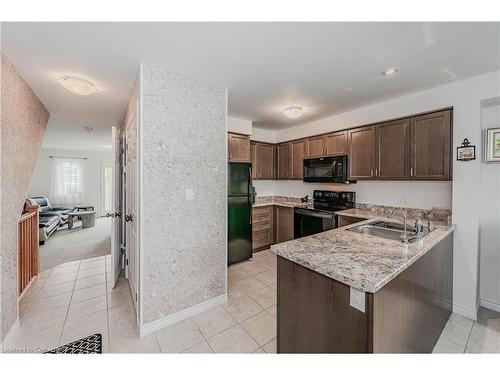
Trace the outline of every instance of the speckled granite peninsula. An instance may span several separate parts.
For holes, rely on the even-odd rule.
[[[348,230],[356,227],[382,220],[388,222],[387,217],[376,217],[373,210],[356,208],[345,212],[346,216],[362,220],[354,224],[275,245],[270,249],[277,254],[277,313],[278,326],[277,353],[431,353],[451,313],[453,304],[453,226],[437,221],[431,223],[432,231],[412,244]]]

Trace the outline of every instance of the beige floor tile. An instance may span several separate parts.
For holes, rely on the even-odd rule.
[[[186,319],[174,325],[164,328],[156,333],[161,350],[164,353],[179,353],[205,340],[198,328],[192,319]]]
[[[80,260],[76,260],[74,261],[66,262],[53,267],[54,270],[62,268],[70,267],[79,266],[81,262]]]
[[[452,313],[452,314],[440,336],[454,343],[460,347],[465,347],[470,334],[472,328],[473,322],[472,320],[462,317],[456,314]]]
[[[234,281],[249,277],[250,275],[246,272],[240,267],[236,267],[230,266],[229,268],[228,266],[227,274],[228,282]]]
[[[212,353],[214,353],[213,352],[210,346],[206,341],[202,341],[202,342],[184,351],[183,353],[199,354]]]
[[[273,305],[275,306],[272,306],[266,309],[266,311],[270,314],[275,318],[277,317],[277,305]]]
[[[223,307],[236,321],[240,322],[249,318],[253,316],[262,311],[262,308],[248,296],[244,296],[240,298],[235,300],[231,300]]]
[[[22,326],[17,329],[12,336],[3,349],[4,353],[42,353],[46,351],[57,347],[60,339],[63,327],[62,323],[57,325],[39,329],[31,327],[26,328]]]
[[[54,268],[50,274],[50,278],[51,278],[55,276],[60,276],[60,275],[76,273],[78,272],[79,266],[77,263],[76,265],[60,268]]]
[[[103,260],[93,260],[95,261],[87,262],[82,262],[80,265],[80,270],[85,270],[93,268],[104,268],[105,266],[105,261]]]
[[[71,299],[71,304],[73,304],[91,299],[97,297],[106,295],[106,288],[105,284],[99,284],[94,286],[82,289],[76,290],[73,293],[73,295]]]
[[[19,320],[22,321],[29,310],[29,309],[34,301],[34,299],[32,298],[30,299],[24,299],[20,300],[19,305]]]
[[[434,348],[432,353],[439,354],[443,354],[464,353],[465,349],[465,346],[463,347],[454,343],[454,342],[450,341],[444,337],[440,337],[437,342]]]
[[[103,352],[109,352],[108,337],[107,315],[107,311],[104,310],[93,314],[87,315],[71,320],[67,320],[64,327],[60,343],[60,346],[82,338],[92,334],[100,333],[102,335],[103,345]]]
[[[493,330],[500,331],[500,312],[495,311],[488,309],[485,308],[481,306],[479,309],[477,319],[477,323],[488,327]]]
[[[262,272],[266,271],[270,268],[267,262],[259,260],[251,260],[251,262],[241,266],[241,269],[251,275],[255,275]]]
[[[241,326],[237,325],[229,329],[220,333],[208,340],[208,342],[215,353],[251,353],[259,347],[259,346],[245,330]]]
[[[42,271],[38,273],[37,279],[41,279],[43,280],[47,278],[50,274],[52,271],[52,269],[49,269]]]
[[[55,276],[50,275],[47,279],[44,285],[45,286],[49,286],[74,281],[76,278],[77,272],[73,272],[69,273]]]
[[[275,284],[276,284],[277,280],[277,272],[274,270],[268,270],[261,273],[259,273],[254,276],[255,278],[263,283],[268,286]]]
[[[33,313],[29,310],[25,318],[21,323],[21,327],[24,329],[30,329],[40,330],[49,327],[53,326],[62,325],[65,321],[68,309],[68,306],[64,306],[48,311],[43,312]]]
[[[266,354],[266,352],[260,347],[258,348],[254,351],[253,350],[252,354]]]
[[[257,343],[261,346],[267,343],[276,337],[277,328],[277,324],[276,319],[272,317],[269,313],[264,311],[240,323],[243,328],[248,332]]]
[[[246,294],[248,294],[260,289],[264,288],[266,285],[261,282],[253,277],[249,277],[244,279],[239,280],[235,280],[233,284],[242,291]]]
[[[104,284],[106,283],[105,276],[104,274],[100,274],[102,275],[92,276],[87,278],[77,279],[75,285],[75,290],[86,288],[96,285],[100,284]]]
[[[156,336],[152,335],[140,338],[139,338],[138,334],[136,338],[129,338],[125,339],[121,338],[117,339],[110,335],[109,341],[110,347],[110,352],[113,353],[161,353],[161,349]]]
[[[96,267],[85,269],[80,269],[78,273],[78,279],[82,279],[92,277],[92,276],[105,275],[105,270],[104,266],[99,266],[101,267]]]
[[[275,284],[271,284],[270,287],[272,289],[276,291],[277,291],[277,283],[273,283]]]
[[[199,314],[192,319],[196,324],[205,338],[209,338],[231,327],[237,323],[231,316],[223,307],[218,307],[211,310]]]
[[[104,254],[103,256],[93,257],[81,260],[81,263],[90,263],[98,261],[105,261],[106,257]]]
[[[39,299],[57,295],[60,294],[70,292],[73,290],[74,285],[74,281],[70,281],[64,283],[52,285],[44,285],[40,290],[37,297]]]
[[[69,308],[67,320],[72,320],[101,311],[107,309],[107,303],[106,296],[102,296],[94,298],[85,301],[74,304],[71,304]]]
[[[70,304],[70,300],[71,298],[72,292],[67,292],[60,294],[44,298],[37,298],[31,307],[30,311],[31,310],[33,314],[53,310],[60,307],[67,306]]]
[[[500,332],[496,330],[481,324],[474,323],[471,332],[466,348],[466,353],[500,353]]]
[[[108,299],[108,307],[111,308],[125,304],[132,305],[133,302],[129,291],[126,291],[122,292],[108,293],[107,297]]]
[[[264,287],[266,288],[260,289],[248,295],[249,297],[257,303],[264,309],[266,309],[276,304],[277,302],[277,295],[276,291],[273,290],[268,287]]]
[[[262,347],[266,353],[276,353],[276,338],[266,344],[262,346]]]
[[[243,297],[246,294],[233,284],[232,283],[228,283],[228,287],[227,292],[229,301],[230,300],[232,300]]]

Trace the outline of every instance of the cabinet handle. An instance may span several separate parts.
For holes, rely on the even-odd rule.
[[[411,167],[410,170],[410,176],[413,177],[413,167]]]
[[[373,177],[373,169],[371,169],[370,173],[370,177]]]
[[[378,170],[376,167],[375,171],[375,175],[377,178],[378,174]]]

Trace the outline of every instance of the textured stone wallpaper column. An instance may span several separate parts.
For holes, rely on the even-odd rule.
[[[0,214],[1,219],[0,226],[0,340],[3,340],[17,318],[18,279],[17,268],[18,243],[17,238],[18,219],[21,215],[23,205],[41,146],[49,115],[47,110],[24,80],[19,76],[14,68],[2,54],[1,56],[1,116],[0,125],[1,129],[0,196],[1,209]]]
[[[142,231],[143,280],[142,291],[144,325],[226,293],[226,221],[227,199],[226,119],[227,115],[226,89],[185,77],[148,65],[143,65],[143,88],[142,158],[143,166],[143,204],[141,208]],[[186,200],[186,189],[193,189],[194,200]]]

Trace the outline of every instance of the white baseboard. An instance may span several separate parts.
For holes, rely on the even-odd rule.
[[[472,320],[476,321],[477,319],[477,311],[474,311],[459,305],[454,304],[453,307],[453,312],[457,314]]]
[[[223,304],[227,302],[227,293],[196,305],[188,308],[179,312],[172,314],[160,319],[150,323],[145,324],[139,327],[139,331],[140,337],[143,337],[169,326],[208,310]]]
[[[19,316],[9,330],[3,341],[0,344],[0,353],[2,353],[4,348],[5,344],[7,344],[9,340],[16,330],[19,328],[20,325]]]
[[[500,312],[500,303],[489,300],[482,298],[480,300],[480,305],[484,307],[495,311]]]

